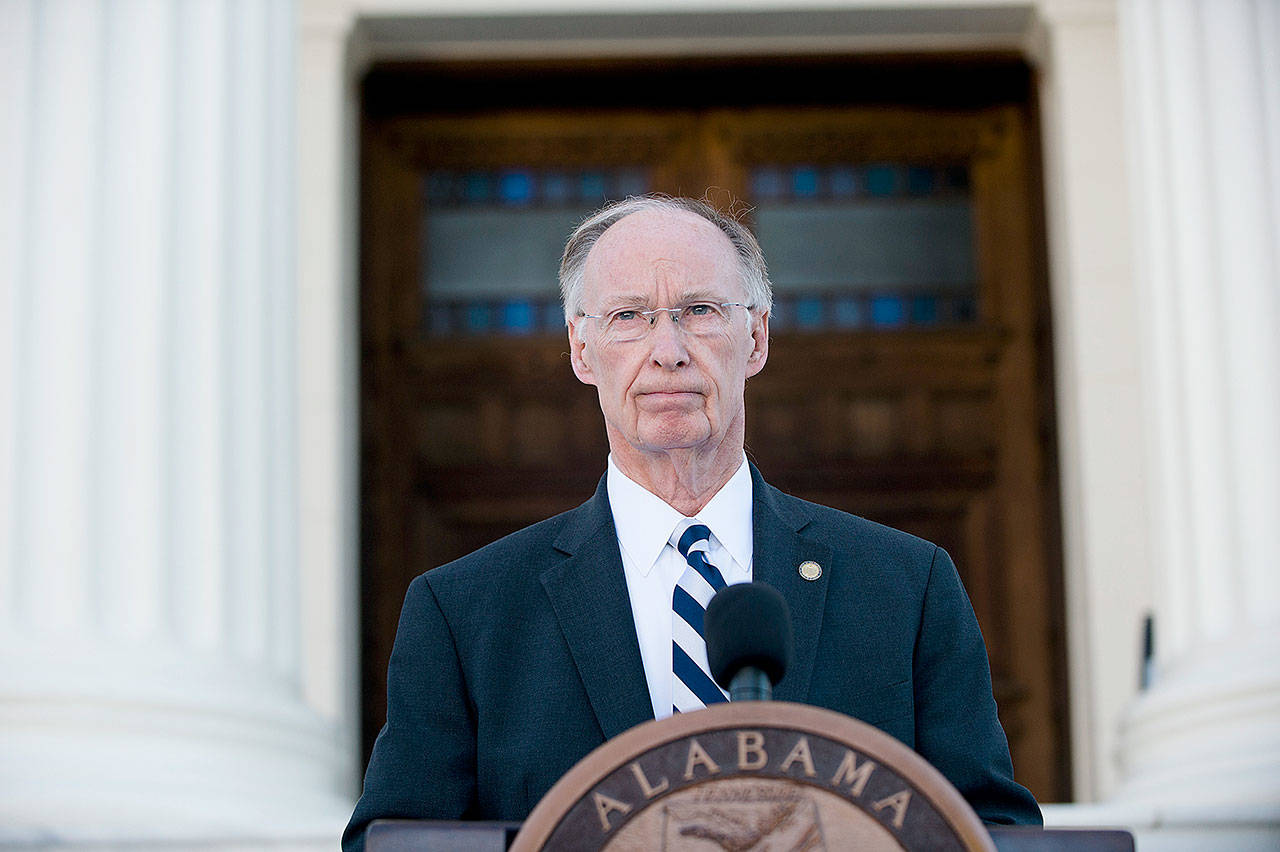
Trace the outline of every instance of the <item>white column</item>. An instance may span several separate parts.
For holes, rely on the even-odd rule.
[[[1144,290],[1139,331],[1149,392],[1148,469],[1156,585],[1157,681],[1131,707],[1121,734],[1122,801],[1157,802],[1168,815],[1273,825],[1280,821],[1280,459],[1280,5],[1266,0],[1124,0],[1120,5],[1131,121],[1138,279]]]
[[[1140,386],[1140,349],[1132,331],[1141,313],[1141,298],[1132,277],[1125,149],[1122,130],[1125,107],[1118,85],[1121,57],[1113,4],[1075,0],[1043,0],[1038,5],[1039,27],[1029,46],[1039,72],[1059,426],[1074,796],[1077,802],[1104,799],[1116,786],[1115,750],[1118,722],[1135,692],[1140,655],[1138,636],[1143,612],[1148,609],[1153,586],[1143,507],[1143,459],[1134,449],[1142,445],[1144,427],[1141,400],[1133,390]]]
[[[0,469],[0,835],[52,838],[257,835],[331,823],[345,816],[348,758],[333,722],[310,709],[303,696],[299,614],[294,131],[293,88],[295,28],[292,4],[249,0],[0,0]]]
[[[358,498],[358,277],[355,242],[359,211],[358,84],[350,56],[360,50],[355,14],[348,0],[306,0],[298,11],[300,36],[296,104],[299,137],[307,142],[299,146],[298,269],[298,349],[306,354],[298,366],[300,470],[299,557],[309,573],[303,588],[303,681],[309,701],[343,723],[351,766],[348,782],[356,794],[361,771],[358,749],[359,692],[358,687],[359,609]]]

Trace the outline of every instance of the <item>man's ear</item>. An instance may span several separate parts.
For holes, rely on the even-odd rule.
[[[594,377],[590,366],[584,357],[585,343],[580,336],[576,320],[569,322],[568,334],[571,364],[576,377],[585,384],[594,385]]]
[[[763,368],[767,360],[769,340],[769,331],[768,326],[769,312],[765,311],[757,317],[753,318],[751,335],[752,333],[753,348],[748,357],[746,376],[749,378],[759,373]]]

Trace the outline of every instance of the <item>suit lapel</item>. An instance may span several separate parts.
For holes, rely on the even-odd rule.
[[[606,740],[654,716],[639,650],[627,586],[603,478],[594,497],[575,512],[553,544],[565,558],[539,575],[602,731]]]
[[[565,557],[539,575],[604,736],[606,740],[654,717],[641,660],[625,577],[603,479],[594,497],[573,513],[553,545]],[[810,521],[803,504],[766,484],[753,464],[753,576],[778,590],[790,606],[795,636],[795,655],[787,673],[773,693],[776,700],[807,702],[821,632],[828,578],[833,563],[831,546],[803,535]],[[797,566],[808,559],[823,567],[823,575],[814,582],[802,579]]]
[[[829,571],[832,567],[832,549],[827,544],[804,537],[803,532],[810,522],[803,503],[780,492],[765,483],[753,464],[753,578],[778,590],[787,602],[791,612],[795,639],[793,660],[782,680],[774,690],[775,700],[807,702],[822,624]],[[812,560],[823,568],[822,576],[812,581],[803,579],[798,571],[800,563]]]

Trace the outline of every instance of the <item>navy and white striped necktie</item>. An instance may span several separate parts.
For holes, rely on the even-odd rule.
[[[720,570],[708,562],[705,555],[709,545],[710,530],[704,525],[694,523],[677,537],[673,534],[672,541],[689,566],[680,578],[673,592],[673,712],[686,712],[728,700],[727,696],[714,681],[709,673],[703,624],[706,607],[714,594],[726,585]]]

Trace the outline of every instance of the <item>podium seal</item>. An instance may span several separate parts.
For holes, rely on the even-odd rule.
[[[976,814],[944,777],[908,747],[869,725],[824,709],[781,702],[743,702],[725,704],[640,725],[596,749],[560,780],[534,809],[511,848],[515,852],[538,850],[690,850],[904,850],[995,850],[991,839]]]

